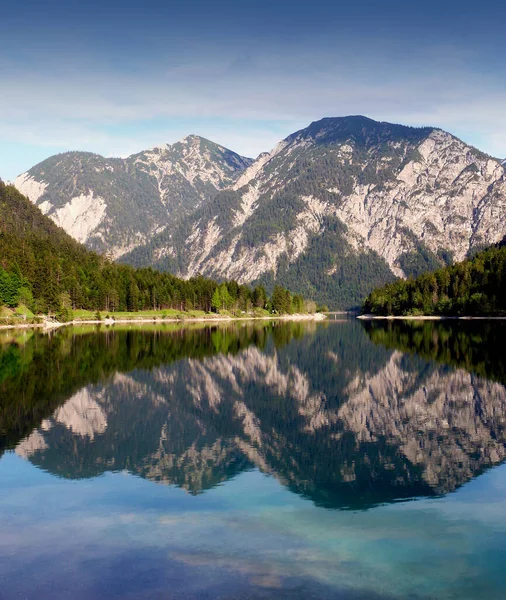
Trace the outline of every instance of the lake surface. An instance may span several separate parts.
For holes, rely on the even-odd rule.
[[[321,323],[238,324],[224,327],[178,328],[64,329],[55,333],[10,332],[0,335],[0,598],[60,599],[263,598],[365,599],[420,598],[506,598],[506,391],[505,326],[501,323],[362,323],[351,321]]]

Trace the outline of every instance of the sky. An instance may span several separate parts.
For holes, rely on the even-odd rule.
[[[252,0],[120,1],[29,0],[0,4],[0,177],[8,181],[54,153],[82,149],[109,156],[123,156],[164,143],[171,143],[191,133],[201,135],[252,158],[272,148],[280,139],[320,118],[358,114],[390,122],[441,127],[494,156],[506,159],[506,2],[497,0],[474,2],[447,0],[386,0],[324,1]]]

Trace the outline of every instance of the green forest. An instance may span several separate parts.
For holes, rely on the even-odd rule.
[[[314,307],[299,295],[293,295],[287,290],[277,285],[270,298],[262,286],[251,288],[233,281],[219,283],[201,276],[186,280],[148,268],[138,268],[114,263],[105,257],[90,251],[70,237],[13,187],[0,181],[0,306],[14,308],[21,304],[35,313],[53,314],[63,321],[71,319],[73,310],[82,309],[106,312],[174,309],[180,311],[200,310],[205,312],[263,310],[278,313],[302,312]]]
[[[429,273],[425,273],[416,278],[401,279],[376,289],[369,295],[364,303],[362,313],[375,315],[414,316],[434,315],[445,316],[506,316],[506,243],[504,242],[477,253],[474,257]]]

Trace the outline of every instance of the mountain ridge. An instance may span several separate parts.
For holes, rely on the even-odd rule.
[[[95,153],[73,151],[55,155],[36,165],[16,178],[14,185],[47,215],[76,239],[92,249],[116,258],[143,243],[149,237],[165,228],[179,214],[187,214],[222,188],[227,187],[251,160],[199,136],[191,135],[173,144],[165,144],[122,158],[107,158]]]
[[[179,312],[222,310],[260,311],[263,316],[273,311],[280,313],[305,310],[304,299],[279,287],[273,293],[271,302],[262,288],[251,290],[234,282],[219,284],[203,277],[185,280],[151,269],[136,269],[131,266],[114,263],[104,256],[91,251],[77,241],[56,224],[12,185],[6,185],[0,180],[0,308],[16,309],[20,304],[33,313],[55,314],[61,322],[71,320],[75,309],[114,312],[122,311],[135,312],[141,310],[163,311],[157,316],[166,316],[169,309]]]

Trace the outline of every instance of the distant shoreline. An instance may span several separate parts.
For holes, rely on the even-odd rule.
[[[182,324],[201,323],[228,323],[236,321],[266,321],[275,320],[298,321],[322,321],[327,318],[321,313],[311,313],[309,314],[298,314],[255,316],[247,316],[235,317],[224,315],[225,316],[187,317],[178,318],[172,317],[143,317],[128,319],[123,318],[121,319],[105,318],[100,320],[94,319],[79,319],[66,322],[60,322],[47,319],[47,318],[40,323],[24,323],[4,325],[0,325],[0,330],[19,329],[40,329],[49,330],[58,329],[62,327],[86,325],[100,325],[113,326],[116,324],[153,324],[176,323]]]
[[[437,315],[407,316],[390,315],[386,316],[380,315],[359,315],[355,318],[362,320],[417,320],[421,321],[428,320],[426,321],[447,320],[506,320],[506,316],[441,316]]]

